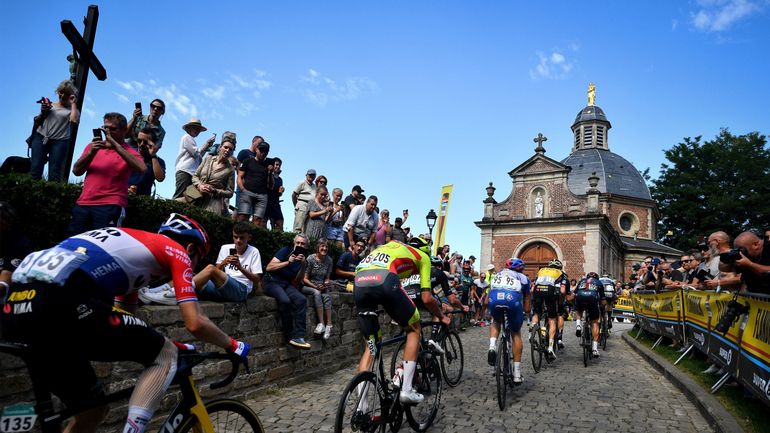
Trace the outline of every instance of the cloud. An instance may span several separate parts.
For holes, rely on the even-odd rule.
[[[672,19],[671,26],[671,31],[676,31],[676,30],[678,26],[678,20],[674,19]]]
[[[113,92],[114,94],[120,102],[127,103],[129,100],[129,98],[125,95],[115,92]]]
[[[574,67],[575,61],[568,58],[562,50],[555,48],[548,54],[537,52],[538,59],[538,64],[532,69],[530,69],[530,76],[532,80],[546,79],[557,80],[567,78]],[[579,47],[575,44],[571,44],[569,48],[571,52],[576,52]]]
[[[330,102],[350,101],[358,99],[367,95],[376,93],[378,89],[377,83],[366,77],[347,77],[339,80],[324,76],[318,71],[312,68],[308,70],[307,75],[300,77],[300,83],[303,85],[302,92],[306,99],[312,103],[319,106],[324,106]]]
[[[201,93],[208,98],[216,101],[220,101],[224,98],[225,94],[225,86],[220,85],[213,88],[209,87],[201,90]]]
[[[691,24],[698,30],[705,32],[722,32],[727,30],[734,24],[739,21],[747,18],[756,13],[760,12],[762,8],[759,3],[748,0],[700,0],[697,2],[699,9],[690,13]]]

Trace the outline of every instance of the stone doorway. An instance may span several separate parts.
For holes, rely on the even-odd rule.
[[[531,281],[535,280],[538,270],[548,264],[550,260],[557,258],[557,254],[551,246],[542,242],[537,242],[527,246],[520,254],[519,256],[526,264],[524,272],[530,279]]]

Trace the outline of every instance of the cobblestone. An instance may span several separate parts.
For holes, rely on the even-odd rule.
[[[537,375],[532,368],[528,345],[525,341],[522,363],[523,384],[509,391],[506,410],[501,413],[497,404],[493,371],[487,364],[488,329],[475,327],[461,333],[465,356],[465,367],[461,383],[453,389],[445,385],[438,417],[429,432],[523,432],[535,429],[542,432],[575,432],[582,433],[628,431],[651,432],[709,432],[714,431],[690,401],[675,387],[628,347],[620,338],[620,332],[631,327],[627,324],[616,324],[606,350],[585,368],[582,363],[582,352],[574,335],[574,322],[568,322],[565,331],[566,348],[558,353],[558,359],[552,364],[543,363],[543,367]],[[343,388],[355,373],[355,365],[297,385],[279,389],[247,402],[260,416],[266,431],[317,432],[332,431],[337,407]],[[406,422],[401,431],[410,431]]]

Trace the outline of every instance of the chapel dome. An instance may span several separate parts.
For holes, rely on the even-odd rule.
[[[568,188],[574,195],[585,195],[589,187],[588,179],[595,172],[599,180],[597,188],[601,193],[607,193],[647,200],[651,200],[651,194],[642,175],[631,163],[621,156],[605,149],[595,148],[588,148],[574,151],[561,162],[566,165],[571,167],[568,177]]]
[[[600,120],[598,121],[609,122],[603,110],[599,106],[593,105],[588,105],[581,110],[580,110],[575,119],[574,125],[582,122],[595,121]]]

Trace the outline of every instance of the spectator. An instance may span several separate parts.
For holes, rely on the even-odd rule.
[[[485,279],[487,283],[487,284],[491,284],[492,279],[495,273],[495,265],[490,263],[487,267],[487,270],[485,274]]]
[[[345,221],[343,219],[344,209],[344,205],[341,201],[343,191],[339,188],[334,188],[332,192],[332,212],[331,217],[328,221],[326,227],[326,237],[328,241],[333,242],[341,249],[345,248],[343,239],[344,235],[342,228]]]
[[[408,238],[404,229],[403,230],[403,225],[408,218],[408,210],[405,209],[403,212],[403,217],[396,217],[394,223],[392,227],[391,236],[391,240],[395,240],[406,244]]]
[[[165,161],[157,155],[159,148],[156,143],[155,131],[148,127],[146,127],[138,132],[136,142],[139,153],[142,158],[146,168],[144,173],[133,172],[129,180],[129,189],[136,194],[150,196],[152,191],[155,181],[161,182],[165,180],[166,170]]]
[[[261,136],[255,136],[252,140],[251,147],[243,149],[237,154],[238,167],[237,165],[236,169],[239,169],[245,160],[256,157],[256,148],[260,143],[265,142]],[[241,200],[241,188],[236,180],[235,201],[235,206],[237,210]],[[235,212],[233,216],[234,220],[238,218],[238,212]]]
[[[736,237],[734,243],[734,247],[739,250],[740,256],[732,263],[726,262],[723,257],[719,268],[727,271],[734,270],[740,271],[742,283],[748,292],[770,295],[770,260],[770,241],[761,238],[752,232],[746,231]]]
[[[375,234],[375,246],[383,245],[387,242],[391,240],[392,226],[389,222],[389,210],[383,209],[379,214],[379,222],[378,227]]]
[[[446,272],[450,272],[450,262],[451,258],[450,253],[451,249],[449,243],[440,248],[438,253],[438,257],[442,259],[443,263],[442,269]]]
[[[474,307],[474,318],[470,323],[475,325],[486,326],[486,323],[483,322],[484,316],[484,310],[487,298],[487,289],[489,285],[486,280],[485,275],[482,275],[472,281],[470,294],[471,302]]]
[[[355,185],[352,189],[351,194],[346,197],[343,202],[345,206],[343,217],[343,221],[347,221],[351,211],[356,206],[360,204],[358,199],[364,191],[360,185]],[[345,245],[346,247],[349,246],[346,238]]]
[[[0,201],[0,304],[4,303],[4,300],[11,282],[11,276],[17,267],[28,254],[32,253],[35,249],[32,243],[18,226],[18,221],[16,211],[8,202]]]
[[[222,144],[226,141],[230,141],[235,148],[237,145],[237,136],[234,132],[230,131],[225,131],[222,135]],[[206,154],[215,156],[218,154],[221,143],[216,143],[210,146],[206,152]],[[232,154],[231,159],[234,160],[233,165],[237,170],[236,163],[240,164],[236,157]]]
[[[198,148],[195,139],[202,132],[208,131],[202,124],[200,120],[196,118],[192,118],[189,122],[181,127],[186,132],[181,139],[179,153],[176,160],[176,170],[175,177],[176,179],[175,192],[172,199],[179,200],[184,200],[184,193],[188,186],[192,185],[192,177],[200,164],[202,154],[214,143],[215,134],[207,140],[202,148]]]
[[[128,203],[128,181],[132,171],[144,173],[146,167],[138,152],[132,149],[124,140],[126,129],[126,119],[122,114],[112,112],[104,115],[104,125],[101,130],[106,138],[97,137],[87,145],[82,154],[73,166],[72,171],[75,176],[85,176],[81,193],[72,211],[72,218],[67,233],[71,236],[96,228],[111,226],[120,226]]]
[[[721,291],[727,289],[736,290],[740,288],[741,284],[741,275],[734,269],[723,268],[720,265],[720,254],[731,250],[730,236],[726,233],[722,231],[718,231],[711,234],[707,239],[707,248],[704,252],[705,261],[704,266],[705,271],[701,274],[704,278],[704,281],[696,281],[700,286],[707,290],[716,290]]]
[[[354,207],[343,227],[343,231],[347,232],[347,237],[349,244],[353,244],[355,239],[364,238],[370,246],[375,240],[376,229],[379,219],[377,214],[374,210],[378,200],[376,196],[371,195],[365,205],[359,205]]]
[[[192,183],[202,194],[203,198],[197,205],[209,211],[218,215],[222,215],[226,210],[225,204],[234,193],[234,179],[235,169],[232,164],[230,158],[234,150],[234,145],[229,141],[223,141],[216,156],[212,155],[207,155],[203,161],[198,167],[192,179]]]
[[[71,81],[65,80],[60,83],[56,90],[59,101],[52,103],[46,98],[41,99],[40,114],[35,119],[33,128],[34,132],[28,141],[31,151],[31,172],[32,178],[37,180],[41,179],[44,166],[48,160],[48,181],[61,181],[63,177],[63,166],[67,157],[71,125],[79,123],[80,113],[77,108],[77,90]]]
[[[456,275],[460,274],[463,268],[463,258],[462,254],[456,252],[450,257],[449,270],[450,274]]]
[[[280,204],[281,199],[280,198],[284,191],[283,181],[280,176],[282,165],[282,160],[277,157],[273,159],[274,163],[273,178],[273,187],[268,189],[268,194],[267,207],[265,215],[265,220],[270,222],[271,228],[273,231],[282,232],[283,230],[284,219]]]
[[[267,195],[269,190],[274,187],[274,178],[272,174],[274,169],[273,162],[267,158],[270,148],[269,144],[265,142],[261,142],[256,147],[256,156],[243,161],[238,173],[238,183],[241,188],[241,197],[238,207],[239,220],[246,221],[251,214],[254,225],[264,228],[266,226],[264,218],[267,206]]]
[[[155,98],[150,104],[149,114],[143,117],[141,107],[136,107],[128,124],[128,131],[126,139],[127,143],[135,149],[139,148],[139,133],[146,128],[152,129],[155,137],[155,143],[158,149],[162,147],[165,136],[165,130],[161,125],[160,118],[165,112],[165,103],[160,99]]]
[[[691,252],[688,253],[681,256],[680,260],[682,264],[683,272],[683,276],[685,285],[691,285],[695,275],[699,262],[695,258],[694,254],[698,252]]]
[[[323,186],[328,188],[328,181],[326,177],[327,176],[321,175],[317,177],[315,181],[316,188]]]
[[[306,178],[297,185],[292,194],[292,200],[295,210],[295,215],[293,229],[296,232],[302,232],[307,218],[307,209],[308,203],[312,200],[316,193],[316,187],[314,183],[316,172],[314,169],[309,169],[306,173]]]
[[[327,220],[331,218],[333,211],[333,207],[329,204],[328,189],[324,186],[317,186],[314,199],[308,204],[307,210],[308,218],[306,224],[306,234],[309,239],[313,240],[321,238],[325,235]]]
[[[312,347],[304,340],[307,309],[307,299],[298,288],[303,280],[307,248],[309,244],[307,237],[303,234],[297,234],[294,239],[293,247],[284,247],[278,250],[267,266],[267,274],[265,280],[264,293],[276,299],[280,313],[283,333],[291,346],[302,349],[308,349]]]
[[[469,261],[465,260],[462,265],[462,271],[459,276],[460,280],[460,288],[458,289],[458,293],[460,296],[460,300],[463,305],[470,305],[470,290],[473,283],[473,277],[471,273],[471,270]]]
[[[670,290],[681,288],[683,286],[684,276],[679,270],[673,268],[671,264],[667,262],[662,262],[659,267],[659,270],[662,271],[662,276],[661,283],[658,290],[661,288],[664,288]]]
[[[320,239],[317,244],[316,253],[310,255],[307,259],[307,268],[304,276],[302,292],[313,297],[317,313],[318,323],[314,333],[318,335],[323,335],[323,340],[328,340],[331,335],[332,326],[331,311],[331,298],[328,291],[331,287],[331,282],[330,278],[333,265],[331,257],[328,256],[329,249],[328,242],[324,239]],[[326,320],[324,324],[324,312]]]
[[[350,286],[351,292],[355,274],[355,270],[357,266],[363,258],[361,255],[366,248],[366,240],[358,238],[352,245],[350,249],[341,255],[336,264],[335,276],[339,278],[335,281],[335,287],[340,291],[346,291],[348,286]]]
[[[210,264],[194,277],[195,285],[203,299],[208,299],[216,301],[225,301],[240,302],[245,301],[248,295],[252,292],[254,285],[260,283],[262,275],[262,264],[260,254],[257,248],[249,244],[251,240],[251,226],[245,222],[238,222],[234,224],[232,232],[234,244],[225,244],[221,248],[215,265]]]
[[[471,268],[471,273],[474,277],[475,278],[479,276],[479,272],[476,271],[475,266],[476,257],[474,255],[470,255],[468,260],[469,260]]]

